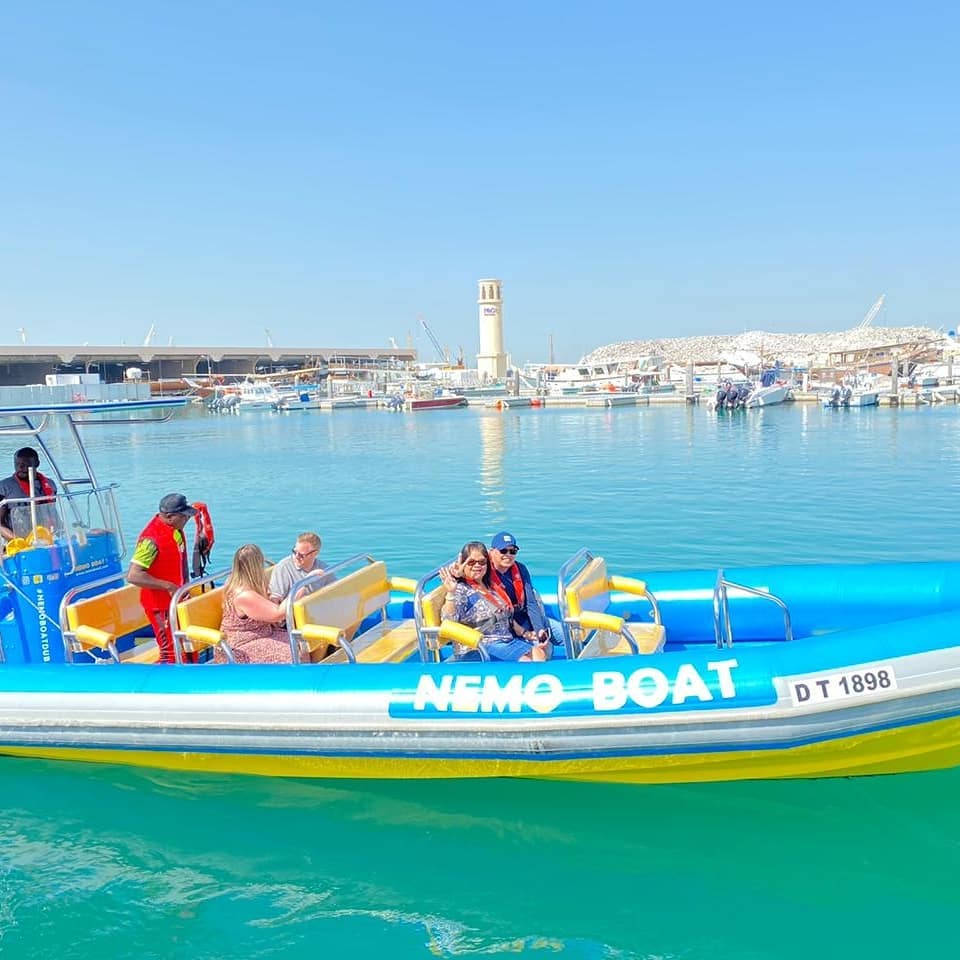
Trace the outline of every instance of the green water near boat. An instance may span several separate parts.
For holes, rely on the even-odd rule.
[[[516,781],[328,784],[176,775],[20,761],[6,763],[0,835],[5,865],[0,883],[4,957],[160,957],[469,956],[515,952],[570,957],[780,958],[913,955],[920,942],[931,956],[952,956],[958,894],[957,772],[851,780],[643,788]]]
[[[4,759],[0,761],[0,957],[7,958],[461,957],[511,953],[578,958],[757,958],[953,956],[958,900],[960,770],[906,776],[841,780],[637,787],[541,782],[356,782],[274,781]],[[404,415],[370,412],[212,417],[193,410],[169,425],[86,434],[101,479],[120,479],[119,500],[129,541],[170,489],[209,502],[218,526],[214,566],[226,566],[236,545],[254,539],[277,558],[300,529],[319,529],[327,560],[363,551],[385,556],[399,574],[414,575],[446,559],[464,540],[508,527],[521,542],[521,556],[537,573],[553,570],[577,548],[586,544],[623,570],[752,563],[954,558],[959,530],[960,413],[959,409],[831,411],[793,406],[726,418],[680,407],[602,411],[457,411]]]

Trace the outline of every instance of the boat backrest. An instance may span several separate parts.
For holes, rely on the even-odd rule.
[[[390,599],[391,589],[384,561],[375,561],[294,601],[293,608],[294,624],[297,630],[308,624],[332,627],[343,630],[349,637],[369,615],[384,609]]]
[[[222,622],[224,588],[222,586],[188,598],[177,604],[177,626],[179,630],[185,631],[190,627],[201,627],[219,631]]]
[[[643,581],[621,576],[609,576],[604,558],[588,556],[587,561],[570,580],[562,584],[563,596],[564,631],[568,658],[582,658],[625,655],[631,653],[647,654],[661,652],[667,639],[656,599]],[[650,605],[653,622],[625,622],[632,614],[624,610],[622,617],[608,612],[611,607],[611,591],[624,592],[644,599]]]
[[[90,626],[119,637],[144,628],[150,624],[140,602],[140,589],[130,584],[90,597],[84,597],[66,607],[67,627],[74,632],[79,626]]]
[[[173,633],[177,661],[196,662],[196,656],[209,649],[218,649],[228,663],[235,663],[232,649],[221,631],[223,612],[224,586],[196,593],[176,603],[175,626]],[[200,590],[200,584],[193,589]],[[209,578],[208,582],[212,583],[213,579]]]
[[[121,662],[154,661],[159,655],[154,641],[145,642],[120,652],[117,645],[122,639],[146,631],[150,623],[140,603],[140,588],[128,584],[99,594],[79,599],[67,605],[64,612],[65,623],[61,624],[67,659],[72,661],[75,654],[91,654],[95,650],[101,650],[109,654],[110,658]]]
[[[432,590],[423,596],[422,605],[424,625],[428,627],[439,627],[442,619],[441,614],[441,608],[444,602],[446,588],[442,581]]]
[[[606,611],[610,604],[609,579],[605,560],[599,556],[590,559],[565,586],[565,599],[568,616],[576,618],[584,611],[602,613]]]

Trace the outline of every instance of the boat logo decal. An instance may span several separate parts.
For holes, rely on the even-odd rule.
[[[707,661],[704,669],[684,662],[669,674],[655,667],[642,667],[634,671],[594,670],[582,680],[566,684],[556,675],[548,672],[481,675],[457,672],[421,674],[414,693],[396,691],[389,709],[392,717],[420,717],[439,714],[540,715],[556,713],[590,713],[605,714],[617,711],[636,713],[662,708],[667,709],[711,704],[735,699],[737,695],[734,671],[739,665],[736,659]]]

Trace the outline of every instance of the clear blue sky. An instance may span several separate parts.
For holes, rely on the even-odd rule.
[[[383,346],[410,333],[425,359],[434,354],[416,321],[421,313],[444,344],[477,352],[476,279],[497,276],[504,284],[506,341],[515,361],[545,360],[550,333],[560,361],[616,340],[751,330],[803,332],[845,329],[858,323],[881,292],[888,298],[878,323],[956,328],[960,298],[959,7],[954,3],[885,4],[452,2],[97,2],[32,0],[4,5],[0,46],[0,343],[16,343],[21,326],[32,343],[139,343],[154,323],[157,343],[258,345],[269,327],[276,345]]]

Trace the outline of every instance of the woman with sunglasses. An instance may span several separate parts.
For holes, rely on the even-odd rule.
[[[514,604],[503,588],[492,580],[487,546],[479,541],[471,541],[464,545],[456,561],[440,570],[440,577],[447,591],[441,611],[443,617],[477,629],[483,634],[482,645],[490,659],[504,661],[544,661],[550,657],[549,641],[535,637],[524,637],[525,630],[513,620]]]

